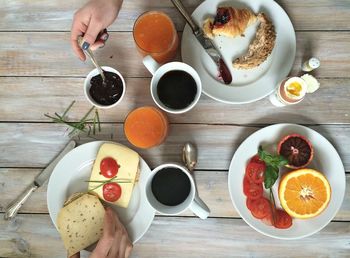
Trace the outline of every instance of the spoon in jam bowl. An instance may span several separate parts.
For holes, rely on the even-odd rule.
[[[193,177],[194,169],[197,163],[197,157],[198,157],[197,153],[197,149],[193,144],[188,142],[184,145],[182,153],[182,159],[185,165]],[[197,186],[196,188],[195,197],[196,201],[200,203],[203,208],[207,210],[208,213],[210,213],[210,209],[208,207],[204,202],[199,196],[197,190]]]
[[[97,62],[93,53],[89,47],[87,50],[83,50],[87,55],[95,66],[99,72],[102,78],[103,82],[104,84],[106,79],[104,72],[100,66]],[[83,41],[83,37],[79,36],[78,39],[78,43],[80,47],[82,47]]]

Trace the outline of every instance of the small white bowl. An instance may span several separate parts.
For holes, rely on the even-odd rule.
[[[110,72],[112,72],[116,74],[121,78],[123,85],[123,91],[121,96],[119,100],[111,105],[102,105],[96,102],[91,96],[89,92],[91,86],[90,82],[92,77],[93,77],[99,74],[98,70],[96,68],[89,73],[86,78],[84,82],[84,92],[85,96],[90,103],[94,106],[98,108],[105,109],[113,108],[114,107],[120,103],[124,96],[125,95],[126,87],[125,81],[123,77],[120,73],[120,72],[115,69],[111,67],[105,66],[100,67],[105,71]]]

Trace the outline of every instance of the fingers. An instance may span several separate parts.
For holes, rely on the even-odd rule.
[[[75,16],[73,22],[71,32],[71,43],[74,53],[78,56],[80,60],[85,61],[86,57],[78,43],[78,37],[84,35],[85,32],[87,28],[87,26],[76,18],[78,16]]]
[[[87,30],[84,35],[83,40],[84,44],[83,42],[82,48],[85,50],[89,48],[96,40],[97,37],[100,32],[100,31],[104,29],[102,23],[97,19],[93,17],[92,18],[88,26]]]
[[[128,258],[131,254],[133,246],[130,241],[126,248],[125,254],[125,258]]]
[[[105,29],[99,33],[98,38],[93,45],[90,46],[90,49],[94,51],[95,50],[99,48],[100,48],[104,47],[106,42],[109,37],[109,35],[106,29]]]
[[[91,257],[95,258],[106,257],[108,254],[114,242],[115,234],[116,221],[113,212],[108,208],[107,207],[104,219],[103,232],[102,236],[97,245],[91,256]]]
[[[69,257],[70,258],[80,258],[80,252],[77,253]]]

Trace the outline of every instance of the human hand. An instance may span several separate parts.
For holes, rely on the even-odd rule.
[[[74,51],[77,56],[84,62],[86,58],[84,53],[78,44],[78,37],[83,35],[83,49],[87,50],[90,46],[92,50],[94,50],[104,46],[105,42],[108,38],[108,34],[105,29],[114,22],[117,16],[121,6],[123,0],[90,0],[89,2],[77,11],[74,15],[71,32],[71,44]]]
[[[94,250],[91,254],[90,258],[126,258],[130,256],[133,246],[128,236],[126,229],[120,221],[116,213],[110,208],[106,208],[103,227],[103,233]],[[69,258],[79,258],[81,254],[77,253]]]

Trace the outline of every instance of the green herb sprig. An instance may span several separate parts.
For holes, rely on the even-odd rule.
[[[91,107],[87,113],[77,122],[70,122],[68,118],[68,113],[75,103],[75,101],[72,101],[72,102],[61,115],[56,112],[55,111],[54,116],[52,116],[48,114],[43,114],[48,118],[52,119],[53,122],[57,123],[64,124],[71,128],[71,129],[68,134],[71,137],[75,135],[80,132],[86,133],[89,137],[91,133],[95,136],[97,129],[99,133],[101,130],[100,120],[99,116],[98,111],[95,107]],[[89,117],[93,112],[94,114],[93,118],[89,118]]]
[[[278,178],[279,174],[279,169],[284,166],[288,164],[288,160],[282,156],[280,155],[275,155],[271,154],[263,149],[260,145],[258,151],[259,158],[264,161],[266,165],[266,169],[264,177],[264,187],[269,190],[269,197],[271,205],[271,209],[273,222],[274,225],[276,222],[276,217],[275,212],[276,208],[276,204],[274,196],[272,189],[273,184],[274,185]]]
[[[93,183],[101,183],[95,187],[91,189],[89,189],[89,191],[93,191],[98,188],[101,187],[107,183],[112,182],[121,183],[119,184],[126,183],[132,183],[131,180],[123,178],[117,178],[117,176],[115,176],[107,180],[92,180],[84,181],[90,183],[90,182]]]
[[[259,158],[265,162],[266,166],[266,168],[264,180],[264,185],[265,189],[270,189],[274,184],[278,178],[279,174],[279,169],[284,166],[288,164],[288,160],[282,156],[280,155],[273,155],[264,150],[260,145],[258,151]]]

